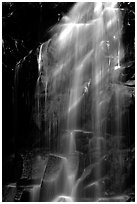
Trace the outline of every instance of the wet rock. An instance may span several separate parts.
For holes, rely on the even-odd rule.
[[[28,186],[24,188],[20,201],[21,202],[39,202],[40,191],[40,187],[42,186],[39,185],[35,185],[31,186]]]
[[[85,197],[87,196],[91,198],[96,196],[99,195],[99,185],[101,189],[102,187],[102,192],[104,192],[103,189],[103,187],[105,191],[105,180],[103,180],[106,175],[108,175],[110,169],[110,165],[109,160],[105,157],[104,157],[97,162],[89,165],[89,166],[84,169],[83,173],[79,179],[77,180],[76,189],[76,198],[80,197],[80,198],[84,196]],[[106,184],[108,179],[109,181],[109,179],[108,177],[106,180]],[[92,192],[92,194],[89,193]]]
[[[97,162],[106,155],[106,150],[102,151],[104,150],[98,150],[100,151],[94,150],[90,150],[87,155],[86,157],[86,161],[88,165],[93,164],[96,162]]]
[[[104,137],[101,137],[95,136],[89,140],[89,151],[100,151],[100,154],[106,147],[106,141]]]
[[[129,196],[129,198],[127,202],[135,202],[135,187],[133,185],[131,188],[127,188],[129,189],[124,192]]]
[[[97,199],[97,202],[130,202],[128,201],[129,197],[130,196],[124,195],[119,195],[121,196],[107,197]]]
[[[106,189],[107,191],[108,186],[110,186],[111,180],[107,177],[103,177],[105,178],[102,178],[94,182],[92,182],[86,186],[84,188],[82,194],[83,192],[84,197],[89,198],[94,198],[94,199],[101,196],[105,195]]]
[[[75,145],[74,143],[76,150],[77,151],[83,154],[87,154],[88,152],[88,147],[89,139],[93,137],[93,133],[89,131],[76,129],[76,130],[69,131],[71,130],[69,130],[65,131],[65,135],[64,133],[60,142],[61,143],[60,145],[60,149],[61,151],[64,147],[64,145],[65,143],[67,147],[65,149],[69,148],[68,147],[68,143],[67,138],[69,141],[69,134],[71,134],[71,131],[74,137]]]
[[[5,158],[5,162],[4,160],[2,168],[3,170],[3,184],[8,183],[8,184],[12,182],[17,182],[20,178],[22,174],[23,168],[23,160],[20,154],[17,153],[15,156],[14,154],[9,156],[10,157]]]
[[[106,156],[110,163],[110,168],[107,175],[108,175],[112,182],[110,184],[109,189],[108,187],[109,192],[113,192],[116,194],[120,193],[124,193],[127,188],[132,185],[134,185],[134,174],[135,176],[134,169],[135,171],[134,164],[134,157],[133,159],[132,154],[130,150],[131,149],[122,149],[120,150],[116,149],[112,149],[114,150],[110,150],[109,154],[107,155]],[[131,175],[132,173],[132,177]]]
[[[16,196],[15,194],[14,201],[16,202],[20,202],[23,192],[24,188],[17,187]]]
[[[82,153],[87,154],[89,150],[88,143],[89,145],[89,139],[93,137],[93,132],[88,131],[84,130],[75,130],[74,133],[75,131],[76,146],[77,151],[81,152]]]
[[[43,179],[41,187],[40,196],[40,201],[51,201],[54,199],[59,195],[70,195],[73,187],[73,185],[72,185],[74,180],[77,175],[78,167],[78,154],[76,151],[76,153],[68,155],[63,155],[51,154],[49,155],[49,159],[47,165]]]
[[[14,200],[17,202],[39,202],[40,189],[41,187],[42,178],[40,179],[22,179],[18,182],[17,187],[16,196],[15,194]]]
[[[79,161],[77,173],[76,180],[80,178],[82,174],[85,167],[85,161],[86,155],[80,152],[78,152],[78,159]]]
[[[11,183],[11,184],[4,186],[3,185],[2,194],[2,201],[5,202],[14,202],[14,198],[16,194],[17,188],[16,187],[16,183]]]
[[[48,161],[47,165],[42,182],[40,193],[40,202],[49,201],[50,201],[56,196],[61,193],[61,186],[57,186],[57,181],[59,177],[61,165],[62,159],[60,156],[54,155],[50,155]]]
[[[39,179],[20,179],[18,183],[18,185],[20,188],[31,187],[35,186],[36,185],[41,185],[42,178],[37,178]]]
[[[43,177],[47,162],[47,154],[43,151],[39,149],[39,150],[34,149],[36,150],[32,151],[26,151],[22,153],[23,163],[23,169],[21,178],[18,180],[17,185],[17,190],[15,195],[14,200],[18,202],[24,202],[39,201],[39,195],[42,181]]]

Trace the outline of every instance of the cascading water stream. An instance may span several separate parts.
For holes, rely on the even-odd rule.
[[[81,90],[84,79],[85,81],[86,71],[89,75],[89,81],[91,77],[92,86],[94,86],[94,90],[92,94],[93,99],[91,110],[92,108],[92,114],[93,119],[92,128],[94,132],[94,136],[97,140],[96,147],[98,150],[98,157],[101,158],[101,149],[100,142],[99,138],[104,136],[106,132],[105,124],[102,124],[102,118],[103,120],[102,111],[102,95],[107,95],[107,90],[106,90],[110,83],[110,74],[113,70],[116,65],[119,68],[119,62],[121,58],[120,54],[122,50],[119,45],[120,45],[120,26],[118,13],[118,9],[116,9],[114,4],[110,3],[95,3],[94,10],[92,4],[84,4],[82,3],[77,5],[72,9],[69,21],[69,23],[65,25],[65,27],[59,37],[62,41],[63,46],[61,48],[63,49],[67,40],[73,43],[73,38],[75,38],[75,41],[73,49],[74,65],[72,69],[72,85],[70,91],[70,95],[68,113],[68,130],[78,129],[78,123],[77,125],[79,103],[82,98]],[[71,131],[70,136],[68,143],[69,148],[66,154],[70,154],[74,152],[75,140],[73,133]],[[84,14],[79,12],[83,5],[90,10],[90,11],[85,18]],[[101,177],[102,168],[100,164],[95,176],[97,180]],[[99,184],[97,188],[97,193],[96,197],[99,197],[101,194],[101,190]],[[111,38],[114,38],[115,42],[114,41],[115,49],[110,46]],[[119,118],[116,127],[118,134],[120,130],[119,123]],[[73,12],[76,10],[78,13],[78,18]],[[75,180],[72,183],[71,189],[74,186]],[[91,36],[86,37],[90,31]],[[118,103],[119,97],[116,99],[116,103]],[[91,13],[92,13],[94,21],[91,18]],[[81,21],[86,19],[85,24]],[[89,42],[92,46],[88,46]],[[106,57],[106,51],[108,55]],[[118,117],[118,112],[116,112],[116,113]],[[72,172],[69,174],[73,174]],[[103,108],[106,109],[106,107]]]
[[[105,135],[107,135],[107,123],[103,116],[107,115],[108,106],[112,93],[108,90],[116,85],[115,84],[118,80],[120,72],[115,73],[115,70],[120,70],[120,62],[124,54],[123,53],[120,30],[121,25],[119,11],[115,4],[111,2],[112,3],[77,3],[71,10],[66,17],[63,17],[62,22],[58,25],[57,34],[54,40],[55,51],[57,60],[57,63],[51,75],[54,79],[53,86],[54,88],[65,72],[69,74],[67,114],[66,117],[66,124],[67,133],[64,134],[61,139],[63,141],[62,156],[58,156],[61,158],[61,168],[59,176],[56,182],[55,189],[56,194],[53,199],[53,201],[77,201],[77,194],[81,184],[88,174],[84,172],[81,177],[77,179],[77,175],[80,162],[76,147],[76,133],[81,129],[79,121],[82,100],[87,92],[91,91],[91,97],[90,95],[91,104],[89,112],[91,112],[91,130],[93,133],[89,143],[95,141],[95,147],[97,156],[95,161],[98,166],[95,173],[94,178],[95,181],[85,187],[85,189],[95,186],[96,189],[94,194],[94,198],[97,199],[102,196],[102,190],[99,183],[100,183],[102,176],[102,143],[106,152],[105,141]],[[113,131],[113,124],[112,127],[112,134],[117,135],[121,132],[120,104],[120,92],[116,87],[114,104],[115,112],[115,131]],[[39,71],[41,72],[42,49],[41,46],[39,60]],[[46,92],[48,81],[46,72],[45,83],[45,95]],[[82,129],[83,133],[89,133],[90,131]],[[63,189],[59,194],[57,188]]]

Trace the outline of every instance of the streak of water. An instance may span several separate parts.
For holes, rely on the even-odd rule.
[[[121,24],[119,15],[119,11],[116,7],[116,3],[98,3],[84,3],[77,3],[68,14],[68,16],[64,17],[58,27],[60,29],[55,41],[57,56],[57,63],[53,72],[52,75],[55,81],[59,76],[61,79],[61,74],[65,72],[67,73],[69,80],[69,98],[67,106],[67,133],[62,136],[63,150],[63,156],[58,156],[61,158],[60,175],[56,182],[56,188],[59,188],[63,189],[61,193],[56,197],[54,201],[74,201],[77,193],[77,188],[80,182],[84,180],[90,174],[92,169],[94,169],[96,181],[95,181],[88,186],[96,185],[97,189],[97,195],[101,197],[101,189],[98,181],[101,177],[102,165],[100,161],[103,158],[102,153],[102,145],[105,150],[105,140],[104,135],[107,135],[107,126],[105,121],[104,123],[104,116],[107,112],[107,107],[110,100],[110,96],[108,90],[109,84],[116,82],[118,79],[120,72],[114,73],[120,70],[120,62],[123,56],[123,50],[121,42]],[[78,170],[78,164],[76,167],[74,163],[79,164],[78,159],[78,155],[75,160],[76,148],[76,133],[81,132],[84,134],[92,134],[92,138],[89,143],[97,152],[95,153],[98,155],[94,165],[89,166],[79,179],[76,182],[76,178]],[[89,112],[91,112],[91,123],[90,128],[92,131],[81,130],[79,126],[79,115],[82,101],[85,96],[83,93],[83,86],[86,94],[92,85],[92,92],[90,96],[90,100],[91,104]],[[121,133],[121,121],[119,108],[120,106],[120,91],[117,89],[115,96],[115,102],[114,106],[115,110],[115,120],[115,134]],[[41,46],[39,59],[38,61],[40,70],[42,57],[41,56]],[[45,89],[47,89],[47,82],[45,82]],[[86,82],[87,86],[84,87]]]
[[[73,202],[72,198],[65,195],[61,195],[57,197],[51,202]]]

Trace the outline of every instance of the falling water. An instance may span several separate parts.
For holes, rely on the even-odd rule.
[[[86,94],[91,92],[90,100],[91,104],[89,111],[91,116],[91,119],[90,130],[84,130],[80,130],[87,133],[91,130],[93,133],[91,140],[90,138],[91,144],[95,140],[95,147],[98,152],[98,156],[95,162],[98,166],[94,176],[96,181],[88,185],[86,188],[96,186],[96,190],[94,196],[97,200],[103,194],[99,184],[102,176],[102,163],[100,162],[102,158],[102,143],[105,149],[105,137],[107,134],[107,123],[103,116],[107,116],[108,105],[112,96],[112,89],[115,90],[114,100],[115,114],[115,121],[111,128],[111,134],[118,135],[121,131],[120,102],[120,98],[121,88],[120,91],[117,85],[119,80],[120,68],[120,62],[124,55],[121,40],[121,20],[119,10],[116,3],[108,2],[110,3],[103,3],[100,2],[96,3],[76,3],[66,17],[65,15],[59,25],[57,25],[57,33],[54,40],[54,44],[57,62],[51,74],[54,80],[53,87],[61,80],[63,73],[67,73],[69,78],[68,89],[68,99],[66,121],[66,132],[61,139],[63,143],[60,175],[56,182],[57,189],[63,187],[62,192],[58,194],[58,190],[52,201],[77,201],[77,197],[80,184],[88,174],[85,170],[77,181],[78,170],[80,161],[76,147],[76,133],[81,129],[79,120],[82,103]],[[41,46],[39,61],[39,70],[41,70],[41,62],[42,48]],[[45,77],[45,89],[47,89],[48,79]],[[112,129],[114,125],[115,130]],[[60,179],[62,183],[60,185]]]

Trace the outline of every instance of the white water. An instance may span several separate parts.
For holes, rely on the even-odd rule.
[[[83,93],[87,93],[90,85],[92,88],[92,102],[90,110],[92,119],[91,127],[95,138],[99,138],[106,134],[106,124],[102,122],[105,112],[107,109],[107,102],[111,98],[107,90],[110,85],[118,80],[119,72],[114,72],[120,69],[120,62],[124,54],[123,51],[121,41],[121,24],[118,7],[116,9],[116,4],[111,2],[105,3],[97,2],[99,3],[77,3],[68,14],[69,15],[64,17],[58,26],[59,30],[55,42],[56,51],[58,62],[52,74],[55,82],[61,78],[62,70],[70,75],[69,86],[70,92],[69,96],[67,114],[67,133],[61,138],[64,142],[63,154],[66,157],[62,159],[61,175],[64,188],[63,193],[52,200],[55,201],[75,201],[76,186],[78,185],[76,179],[78,167],[73,164],[78,162],[78,155],[75,161],[76,147],[75,134],[80,128],[78,122],[79,116],[80,104],[84,96]],[[119,110],[116,108],[116,116],[119,118],[115,125],[117,135],[120,131],[120,123]],[[119,92],[115,98],[115,104],[119,107]],[[101,166],[99,167],[96,173],[96,178],[100,178]],[[96,147],[99,151],[101,149],[99,139],[97,139]],[[100,188],[98,184],[98,196],[100,193]],[[80,130],[84,132],[90,133],[90,131]],[[40,64],[41,57],[39,57],[39,68]],[[99,156],[101,159],[101,150]],[[41,54],[41,48],[40,50],[40,56]],[[58,183],[57,185],[59,189]]]

